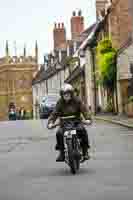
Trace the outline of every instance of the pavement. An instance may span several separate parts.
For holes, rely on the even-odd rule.
[[[104,114],[99,114],[95,116],[94,115],[94,119],[98,120],[102,120],[108,122],[116,124],[129,128],[133,129],[133,118],[130,118],[126,116],[122,115],[118,115]]]
[[[0,122],[0,200],[62,200],[74,199],[79,200],[123,200],[133,200],[133,180],[132,176],[133,164],[133,134],[132,130],[124,127],[109,123],[100,120],[95,122],[90,126],[88,128],[88,133],[91,144],[91,159],[81,165],[79,172],[75,175],[71,174],[68,166],[63,163],[55,163],[57,152],[54,151],[55,139],[55,131],[46,129],[46,120],[34,120],[32,121]]]

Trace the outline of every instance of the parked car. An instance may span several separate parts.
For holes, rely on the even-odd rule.
[[[40,118],[43,119],[48,118],[51,112],[53,112],[54,109],[59,98],[59,96],[55,95],[48,95],[43,98],[41,103],[40,104]]]
[[[45,101],[47,97],[48,96],[44,96],[41,101],[40,103],[40,107],[43,107],[45,105]]]

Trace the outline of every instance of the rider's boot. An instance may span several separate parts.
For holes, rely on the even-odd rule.
[[[55,146],[55,150],[57,150],[57,152],[60,148],[58,144],[58,142]]]
[[[88,148],[84,147],[83,148],[83,159],[85,160],[89,160],[90,158],[90,156],[88,152]]]
[[[62,162],[66,159],[65,158],[64,150],[60,150],[60,152],[56,160],[56,162]]]

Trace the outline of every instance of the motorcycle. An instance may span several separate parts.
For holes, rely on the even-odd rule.
[[[76,174],[77,172],[80,168],[80,163],[82,163],[84,162],[83,155],[83,151],[81,145],[81,140],[77,135],[77,123],[79,123],[79,119],[78,121],[75,116],[69,116],[65,117],[60,117],[60,123],[53,125],[52,129],[53,128],[56,128],[58,126],[62,126],[64,131],[64,146],[65,158],[65,162],[70,168],[70,170],[72,174]],[[84,121],[81,122],[85,125],[90,125],[92,124],[92,120],[91,119],[89,123]]]
[[[9,111],[9,120],[16,120],[16,113],[15,109],[11,108]]]

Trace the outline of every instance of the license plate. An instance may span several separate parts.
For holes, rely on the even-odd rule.
[[[73,135],[69,134],[67,135],[67,139],[72,138],[72,136]]]
[[[64,136],[68,138],[72,138],[72,134],[71,131],[66,131],[64,134]]]
[[[71,134],[74,135],[76,135],[76,130],[71,130]]]

